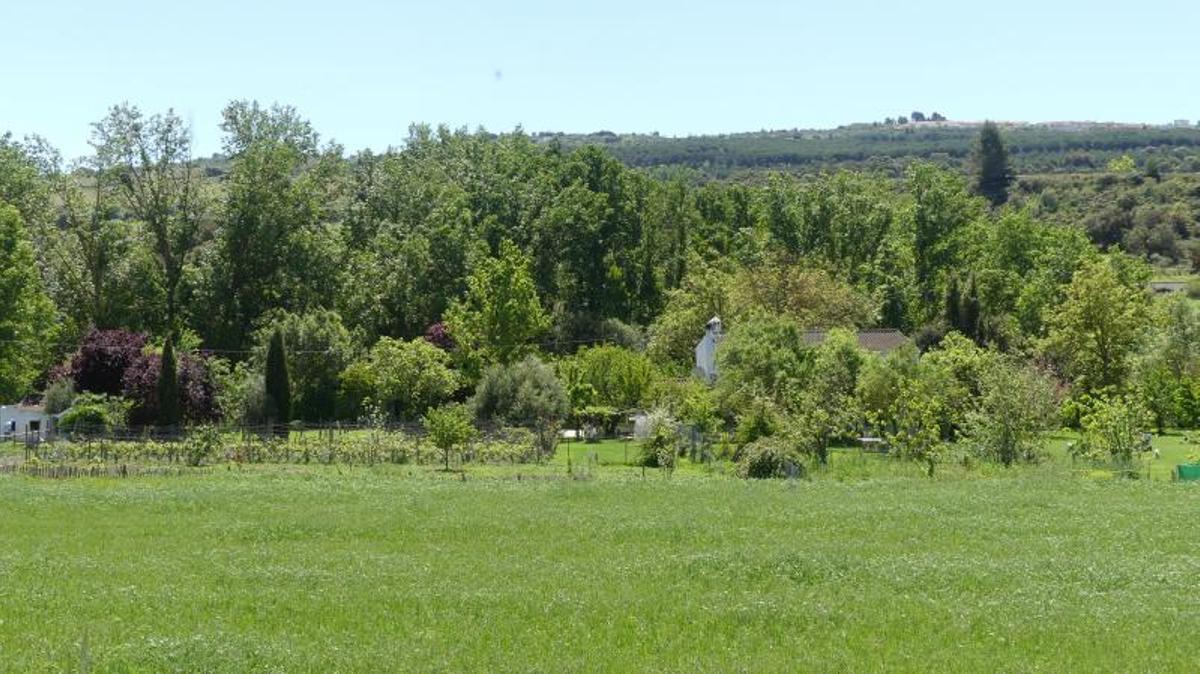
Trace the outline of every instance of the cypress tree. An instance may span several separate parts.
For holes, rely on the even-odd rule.
[[[973,339],[978,340],[980,331],[980,323],[981,307],[974,276],[972,275],[969,282],[969,287],[967,296],[963,306],[962,318],[963,324],[963,333]]]
[[[948,282],[945,297],[945,305],[944,310],[945,318],[948,329],[962,331],[963,322],[961,313],[962,309],[962,299],[960,293],[956,276],[951,276]]]
[[[290,419],[291,410],[290,385],[284,342],[282,332],[276,328],[268,345],[265,367],[265,406],[264,415],[269,425],[279,424],[285,428],[281,431],[286,434],[286,426]]]
[[[180,391],[178,381],[177,363],[174,353],[172,337],[168,336],[161,356],[160,369],[157,386],[158,422],[160,427],[171,428],[178,426],[181,420]]]
[[[982,127],[975,153],[976,170],[977,174],[976,191],[990,201],[993,206],[998,206],[1008,201],[1008,190],[1015,178],[1009,159],[1009,155],[998,128],[993,122],[987,121]]]

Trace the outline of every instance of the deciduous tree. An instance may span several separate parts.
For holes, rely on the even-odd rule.
[[[420,337],[405,341],[384,337],[375,344],[364,358],[349,366],[341,375],[341,388],[343,396],[355,415],[364,412],[363,405],[368,399],[388,414],[403,419],[417,419],[430,408],[444,403],[461,385],[459,374],[450,368],[450,355]]]
[[[510,241],[505,241],[501,246],[499,257],[485,259],[469,277],[466,297],[452,305],[446,316],[451,336],[459,347],[476,356],[484,363],[509,363],[538,348],[535,340],[549,328],[549,318],[540,303],[531,273],[531,260]]]
[[[17,209],[0,201],[0,399],[10,403],[29,393],[29,386],[47,364],[55,332],[55,308],[45,293],[35,260],[33,249],[24,221]]]
[[[1130,357],[1146,334],[1148,314],[1145,290],[1122,283],[1112,261],[1106,258],[1095,262],[1076,272],[1066,293],[1066,300],[1051,313],[1048,322],[1051,329],[1044,345],[1047,352],[1059,362],[1080,393],[1095,393],[1107,387],[1122,388],[1126,382],[1130,367]]]
[[[179,288],[189,256],[200,242],[203,231],[202,226],[209,200],[202,183],[200,173],[191,155],[191,132],[183,120],[172,111],[147,117],[135,106],[124,104],[112,107],[107,116],[92,127],[96,166],[113,184],[124,208],[146,228],[162,272],[166,304],[165,321],[168,332],[177,329]]]

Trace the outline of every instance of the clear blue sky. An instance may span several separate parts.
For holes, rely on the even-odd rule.
[[[218,111],[232,98],[295,104],[323,134],[353,149],[400,144],[413,121],[503,130],[653,131],[672,135],[800,127],[824,127],[934,109],[954,119],[1169,121],[1178,118],[1200,119],[1200,2],[997,1],[983,4],[964,0],[791,2],[668,0],[438,2],[226,0],[73,2],[4,0],[0,19],[0,130],[42,134],[71,157],[86,152],[90,125],[113,103],[127,100],[153,112],[171,107],[192,121],[199,154],[219,149]]]

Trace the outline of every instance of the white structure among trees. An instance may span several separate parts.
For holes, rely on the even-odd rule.
[[[714,382],[717,374],[716,363],[716,349],[723,336],[722,329],[722,323],[719,317],[715,316],[706,323],[706,332],[704,336],[695,347],[695,368],[694,373],[708,382]]]
[[[50,431],[53,420],[40,405],[26,405],[18,404],[0,406],[0,440],[10,440],[14,438],[34,439],[38,440],[45,439]]]

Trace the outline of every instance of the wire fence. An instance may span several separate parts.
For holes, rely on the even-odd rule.
[[[128,427],[118,428],[78,425],[67,428],[47,428],[15,435],[8,439],[23,451],[24,462],[33,465],[84,464],[102,466],[129,463],[156,465],[202,466],[225,462],[242,463],[375,465],[380,464],[442,464],[446,469],[481,463],[506,464],[543,463],[552,459],[560,434],[544,435],[529,429],[491,426],[480,427],[473,438],[450,449],[436,447],[420,423],[390,422],[373,424],[324,423],[320,424],[198,426],[173,428],[151,427]]]

